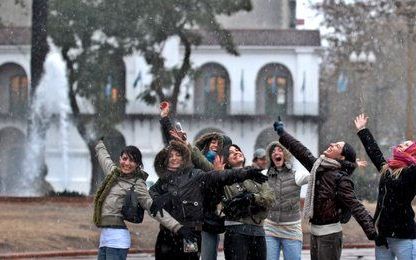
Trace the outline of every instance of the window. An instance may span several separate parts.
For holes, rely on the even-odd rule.
[[[257,108],[257,112],[272,116],[282,115],[287,113],[287,109],[290,93],[291,95],[291,89],[292,81],[290,73],[287,68],[282,65],[278,64],[269,64],[262,68],[259,73],[257,83],[256,98]]]
[[[205,114],[209,116],[220,116],[226,114],[228,109],[229,93],[229,87],[230,83],[227,71],[220,65],[211,63],[205,65],[201,67],[197,73],[195,84],[195,112]]]
[[[26,76],[12,76],[10,79],[10,114],[13,115],[25,115],[27,111],[28,91],[28,81]]]

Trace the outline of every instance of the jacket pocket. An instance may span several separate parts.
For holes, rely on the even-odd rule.
[[[182,211],[183,217],[185,221],[191,221],[198,220],[198,219],[200,212],[199,212],[201,209],[201,203],[197,201],[193,201],[183,200],[181,205],[182,207]]]

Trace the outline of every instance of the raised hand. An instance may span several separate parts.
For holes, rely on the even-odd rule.
[[[160,111],[161,111],[160,113],[161,117],[167,117],[170,111],[170,103],[166,101],[164,101],[160,103]]]
[[[273,125],[274,129],[279,136],[283,134],[284,130],[284,125],[282,121],[281,120],[280,115],[278,118],[278,121],[275,121]]]
[[[362,130],[360,129],[366,128],[366,125],[368,121],[368,116],[365,115],[365,114],[361,114],[357,116],[354,121],[355,125],[357,130]]]
[[[177,130],[178,129],[173,129],[169,130],[169,132],[170,135],[173,139],[183,143],[186,144],[187,138],[186,132]]]
[[[357,165],[359,168],[363,168],[367,167],[368,164],[366,160],[362,160],[358,158],[356,160]]]
[[[215,170],[220,171],[224,170],[225,166],[225,164],[223,160],[223,157],[218,155],[217,154],[213,162],[214,171]]]

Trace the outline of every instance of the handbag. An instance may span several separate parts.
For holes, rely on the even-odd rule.
[[[123,216],[123,220],[133,223],[140,223],[143,221],[144,215],[144,210],[139,203],[138,199],[138,195],[137,192],[135,192],[134,188],[136,184],[137,178],[134,181],[134,183],[127,192],[125,197],[121,211],[121,213]]]

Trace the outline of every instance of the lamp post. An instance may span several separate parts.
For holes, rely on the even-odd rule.
[[[413,140],[413,119],[414,115],[413,102],[413,88],[414,80],[413,75],[414,71],[413,58],[413,48],[412,44],[413,38],[414,26],[416,11],[416,0],[405,0],[403,1],[395,1],[396,9],[396,14],[406,18],[408,32],[407,37],[407,92],[406,125],[406,139]]]
[[[361,75],[362,75],[371,68],[374,63],[376,62],[376,58],[375,54],[371,51],[367,52],[363,51],[360,51],[358,55],[357,52],[353,51],[350,55],[349,57],[349,61],[354,65],[354,69],[359,73],[360,77],[360,83],[363,81]],[[356,92],[360,100],[360,113],[364,113],[364,91],[362,86],[361,84],[360,90],[356,89]]]
[[[355,88],[354,92],[358,100],[360,100],[359,105],[359,113],[365,113],[364,91],[363,84],[364,79],[363,74],[369,71],[376,61],[376,55],[371,51],[367,52],[363,51],[357,52],[354,51],[350,54],[349,59],[350,63],[353,65],[354,69],[359,75],[360,82],[355,84],[357,87],[360,83],[360,87]],[[364,150],[362,145],[360,145],[359,156],[362,160],[365,156]],[[360,168],[360,172],[363,177],[365,173],[364,168]],[[357,111],[354,116],[358,115]],[[377,123],[376,128],[377,130]]]

